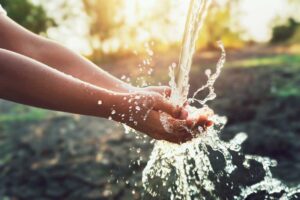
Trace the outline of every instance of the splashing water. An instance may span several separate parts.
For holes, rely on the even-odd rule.
[[[187,100],[189,89],[189,74],[191,67],[192,63],[193,55],[195,51],[195,45],[205,18],[206,17],[208,8],[211,3],[211,0],[191,0],[188,17],[187,20],[184,35],[182,49],[180,57],[179,66],[179,70],[176,84],[175,82],[171,83],[172,88],[172,92],[171,101],[178,105],[182,106]],[[175,77],[173,80],[175,81]]]
[[[215,125],[191,141],[181,145],[171,144],[164,141],[156,141],[151,155],[147,165],[143,173],[143,185],[149,198],[158,199],[179,199],[177,200],[205,199],[300,199],[300,186],[292,188],[290,188],[277,179],[273,178],[270,168],[276,166],[276,161],[258,156],[244,155],[240,152],[242,143],[248,138],[245,133],[238,133],[235,138],[229,142],[220,141],[219,134],[228,120],[215,114],[211,119]],[[206,74],[208,80],[206,84],[196,91],[191,99],[187,99],[189,88],[189,73],[195,48],[195,44],[210,4],[212,0],[191,0],[182,49],[177,80],[175,78],[175,66],[170,66],[170,85],[172,89],[172,95],[170,100],[176,105],[183,105],[187,100],[190,102],[197,102],[204,107],[207,101],[215,99],[216,96],[213,85],[220,74],[225,61],[225,51],[223,46],[220,42],[219,45],[222,51],[222,55],[217,65],[217,71],[213,74],[207,69]],[[203,100],[196,100],[196,94],[205,89],[209,90],[208,96]]]

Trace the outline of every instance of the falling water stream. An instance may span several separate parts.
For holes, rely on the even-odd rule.
[[[211,119],[215,125],[200,134],[191,141],[180,145],[173,144],[163,141],[156,141],[151,155],[147,165],[143,173],[143,185],[149,198],[158,199],[176,199],[180,200],[205,199],[284,199],[300,199],[300,186],[294,187],[289,187],[277,179],[273,178],[270,168],[275,167],[277,163],[273,160],[259,156],[245,155],[241,152],[241,145],[247,138],[247,133],[240,133],[233,139],[229,142],[225,142],[220,139],[219,135],[226,123],[226,117],[221,117],[215,114]],[[189,74],[195,49],[195,44],[206,16],[211,0],[191,0],[185,31],[178,72],[177,76],[175,76],[175,68],[170,69],[172,93],[171,100],[175,105],[183,105],[187,100],[190,102],[197,102],[204,107],[207,101],[212,100],[216,97],[213,86],[220,73],[225,61],[225,51],[221,42],[219,43],[222,53],[215,72],[213,74],[209,69],[205,72],[208,79],[207,83],[202,87],[188,100],[189,84]],[[195,98],[197,93],[206,89],[210,92],[204,100],[198,100]],[[197,112],[197,108],[190,108],[190,112]]]

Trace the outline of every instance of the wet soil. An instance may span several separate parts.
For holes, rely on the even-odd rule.
[[[151,139],[137,139],[135,134],[125,134],[122,126],[106,120],[88,117],[53,112],[49,112],[46,118],[33,120],[10,121],[0,123],[0,199],[23,200],[55,200],[64,199],[77,200],[120,199],[141,199],[143,195],[141,180],[141,174],[152,148]],[[273,83],[273,78],[292,79],[300,74],[286,74],[284,67],[277,69],[262,66],[258,66],[254,68],[226,67],[216,85],[217,99],[209,104],[217,114],[228,116],[228,124],[220,136],[227,141],[239,132],[246,132],[250,138],[242,145],[245,153],[261,155],[270,157],[278,161],[278,167],[273,169],[274,175],[290,184],[300,183],[300,96],[279,97],[272,93]],[[111,72],[120,77],[124,73],[131,75],[139,74],[134,69],[139,60],[132,59],[117,61],[104,66]],[[261,56],[267,54],[276,56],[276,52],[270,51],[249,51],[230,52],[228,56],[231,60]],[[195,66],[214,66],[218,56],[207,57],[200,55],[195,58]],[[191,90],[198,88],[205,80],[202,75],[203,71],[194,70],[191,74]],[[153,65],[158,66],[167,66],[174,60],[173,56],[155,58]],[[159,77],[163,84],[167,79],[167,68],[157,67],[152,77]],[[13,103],[1,101],[0,106],[1,115],[7,113],[17,105]]]

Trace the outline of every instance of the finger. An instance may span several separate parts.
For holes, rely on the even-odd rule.
[[[157,140],[164,140],[173,143],[180,144],[190,140],[193,138],[192,135],[187,127],[186,120],[180,120],[173,118],[170,116],[166,114],[159,114],[159,112],[153,111],[151,111],[148,117],[150,121],[146,124],[151,124],[148,128],[145,129],[147,130],[142,130],[142,131],[147,133],[152,137]],[[161,115],[165,115],[167,118],[168,128],[164,127],[164,126],[161,120]],[[149,132],[149,127],[150,127],[151,130]],[[150,120],[153,119],[155,120]]]
[[[206,107],[197,111],[196,115],[192,116],[187,120],[188,122],[189,127],[192,129],[198,128],[200,126],[204,128],[204,129],[213,125],[213,122],[211,120],[207,120],[210,119],[208,118],[214,115],[213,111],[210,109]]]
[[[186,121],[187,126],[189,129],[193,129],[195,127],[196,123],[194,120],[188,119]]]
[[[164,139],[170,142],[178,144],[184,143],[192,139],[193,137],[187,125],[187,121],[183,120],[179,120],[170,118],[168,122],[172,124],[172,128],[173,130],[172,134],[167,134],[163,135],[166,137]]]
[[[208,119],[207,115],[200,115],[197,120],[195,125],[198,126],[202,126],[203,128],[206,124],[208,120]]]
[[[210,127],[214,124],[213,121],[210,121],[208,120],[205,125],[207,126],[205,127]]]
[[[186,101],[183,106],[185,107],[189,106],[189,101]]]
[[[167,86],[149,86],[151,87],[147,87],[146,90],[159,93],[160,94],[166,97],[170,97],[171,95],[171,88]]]
[[[171,103],[167,101],[167,100],[160,96],[157,96],[155,100],[155,101],[154,105],[153,110],[157,111],[161,111],[166,113],[177,119],[180,118],[182,112],[182,108],[178,107],[180,106],[175,106]]]
[[[197,128],[201,127],[205,130],[203,131],[207,130],[207,128],[212,126],[213,125],[213,121],[206,119],[208,118],[202,117],[202,119],[201,117],[195,125],[194,128],[191,129],[199,129]]]
[[[186,120],[188,117],[188,111],[186,109],[182,108],[180,118],[182,120]]]

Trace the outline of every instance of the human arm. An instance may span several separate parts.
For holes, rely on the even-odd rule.
[[[22,28],[6,17],[0,17],[0,48],[8,49],[9,51],[1,50],[2,60],[0,64],[1,70],[0,79],[0,97],[9,100],[33,106],[73,113],[107,118],[111,117],[116,121],[124,123],[157,139],[164,139],[169,141],[178,143],[190,139],[191,135],[181,127],[189,126],[188,120],[178,120],[175,108],[158,94],[170,94],[170,88],[159,88],[151,87],[141,91],[121,81],[100,69],[84,58],[63,47],[53,42],[40,37]],[[142,95],[144,100],[149,105],[143,108],[142,104],[138,101],[137,102],[141,107],[141,111],[133,114],[133,119],[128,112],[130,106],[137,106],[126,100]],[[161,123],[160,116],[160,110],[171,115],[168,119],[174,129],[173,133],[167,132]],[[112,109],[115,109],[118,115],[112,115]],[[19,53],[14,55],[10,50]],[[24,57],[25,56],[35,59],[34,60]],[[72,75],[73,77],[67,76],[66,74]],[[97,103],[101,101],[101,106]],[[124,113],[125,117],[121,117]],[[148,114],[145,120],[146,113]],[[157,93],[150,93],[154,91]]]
[[[165,140],[177,143],[183,142],[191,138],[190,133],[178,127],[188,125],[187,121],[174,118],[179,115],[178,109],[166,101],[162,96],[155,92],[116,93],[92,85],[58,71],[34,60],[10,51],[0,49],[0,98],[32,106],[54,110],[85,115],[107,118],[111,118],[118,122],[124,123],[139,131],[141,131],[156,139]],[[174,127],[174,133],[170,133],[165,130],[160,119],[161,111],[169,114],[169,121]],[[115,114],[111,111],[116,110]],[[140,105],[140,109],[136,108]]]
[[[100,68],[85,58],[77,54],[63,46],[55,42],[37,35],[27,30],[16,23],[8,17],[4,16],[0,16],[0,48],[6,49],[24,55],[47,65],[60,71],[73,76],[81,80],[103,88],[117,92],[128,92],[137,89],[134,87],[118,79]]]
[[[102,89],[81,81],[51,68],[43,64],[18,54],[6,50],[0,49],[0,97],[4,99],[28,105],[54,110],[87,115],[103,117],[109,117],[109,103],[103,108],[99,109],[96,103],[100,100],[107,103],[111,102],[113,93],[107,90]]]

